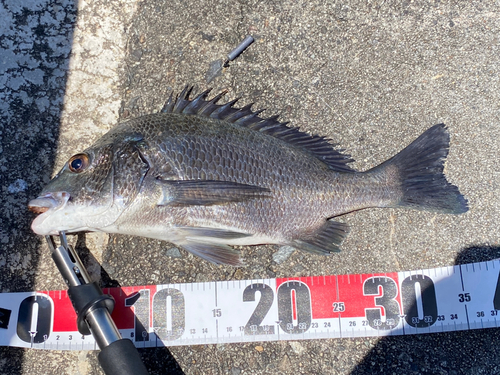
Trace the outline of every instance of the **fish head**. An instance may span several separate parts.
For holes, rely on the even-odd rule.
[[[29,202],[28,207],[31,211],[39,214],[32,223],[32,230],[39,235],[57,235],[61,230],[69,233],[84,231],[106,231],[105,228],[113,224],[137,196],[149,166],[139,149],[144,146],[141,135],[125,135],[109,134],[117,132],[110,132],[88,149],[71,157],[57,174],[40,193],[39,197]]]

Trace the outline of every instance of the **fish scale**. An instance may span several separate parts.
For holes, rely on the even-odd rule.
[[[314,205],[308,214],[304,215],[304,208],[300,208],[302,215],[295,211],[296,199],[303,195],[308,195],[329,189],[332,171],[316,159],[305,159],[295,158],[282,150],[279,140],[242,128],[237,130],[251,134],[241,135],[226,129],[233,124],[219,123],[217,127],[221,133],[218,146],[210,139],[196,137],[197,128],[189,127],[180,131],[189,131],[189,135],[182,138],[171,136],[168,141],[162,139],[161,150],[171,150],[167,152],[157,152],[153,146],[152,154],[160,156],[153,164],[170,163],[178,172],[181,179],[190,180],[206,179],[211,180],[227,180],[247,184],[253,184],[270,188],[278,199],[273,201],[269,200],[235,203],[237,215],[231,215],[229,209],[225,210],[225,216],[215,213],[213,207],[200,206],[192,209],[190,216],[190,225],[204,217],[207,222],[214,218],[228,227],[233,227],[268,235],[275,233],[278,226],[283,226],[283,217],[279,215],[270,216],[263,213],[278,210],[292,214],[285,232],[290,235],[294,231],[318,223],[317,212],[327,203],[326,199],[314,199]],[[211,162],[206,162],[199,151],[204,149],[217,150]],[[197,118],[199,128],[212,126],[210,119]],[[160,121],[156,127],[148,126],[148,130],[153,134],[160,129],[165,128],[165,124]],[[315,172],[318,175],[311,179],[304,179],[302,171],[309,171],[309,176]],[[242,218],[249,216],[256,218],[250,226]],[[134,130],[149,136],[141,127],[131,124]],[[245,139],[254,146],[238,143],[238,139]],[[251,136],[256,138],[260,135],[262,139],[254,140]],[[238,166],[237,155],[242,160]],[[198,168],[197,163],[202,163],[203,168]],[[264,150],[269,150],[266,155]]]
[[[333,219],[337,216],[356,210],[373,207],[403,207],[443,213],[459,214],[468,211],[467,202],[455,186],[448,183],[443,173],[445,160],[449,150],[449,133],[443,124],[434,125],[398,154],[380,165],[365,172],[355,171],[347,165],[353,160],[338,150],[323,137],[308,134],[278,121],[276,116],[264,119],[248,105],[240,109],[234,107],[235,100],[222,105],[217,104],[221,94],[208,101],[208,90],[191,100],[189,96],[192,90],[185,89],[176,100],[170,98],[161,112],[140,117],[118,125],[90,147],[71,159],[35,200],[30,202],[30,209],[40,214],[31,225],[36,233],[48,235],[64,230],[69,233],[86,230],[143,236],[169,241],[211,262],[241,265],[239,253],[230,246],[242,245],[277,244],[288,245],[317,254],[327,254],[338,251],[349,230],[347,225]]]

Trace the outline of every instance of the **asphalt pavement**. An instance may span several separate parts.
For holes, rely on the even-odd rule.
[[[247,267],[214,266],[181,250],[179,255],[168,243],[125,236],[87,234],[78,238],[77,246],[93,278],[104,286],[199,282],[224,280],[417,270],[499,258],[500,114],[500,1],[305,1],[301,2],[213,1],[139,1],[1,0],[0,5],[0,125],[1,209],[0,292],[64,289],[64,285],[44,242],[29,230],[34,215],[26,211],[27,202],[34,197],[71,155],[87,147],[119,121],[159,110],[172,91],[178,92],[188,84],[200,92],[212,86],[214,93],[228,89],[227,100],[239,97],[242,104],[255,102],[254,108],[266,108],[265,115],[281,114],[281,119],[310,132],[324,136],[348,151],[355,160],[352,167],[366,171],[394,155],[433,124],[446,123],[452,137],[445,171],[449,180],[458,186],[469,202],[470,212],[457,216],[393,209],[368,209],[343,216],[352,229],[340,253],[327,258],[295,251],[281,264],[272,260],[277,246],[260,246],[242,249]],[[140,350],[151,374],[489,374],[500,373],[499,329],[410,336],[191,346]],[[95,352],[30,350],[0,347],[0,374],[101,374]],[[256,40],[244,53],[215,75],[210,69],[249,34]]]

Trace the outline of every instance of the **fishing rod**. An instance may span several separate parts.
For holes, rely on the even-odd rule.
[[[100,349],[98,360],[106,375],[147,375],[148,373],[135,346],[131,340],[122,338],[120,333],[111,317],[115,302],[112,296],[103,294],[97,282],[91,282],[89,275],[74,248],[67,243],[66,233],[62,231],[58,235],[60,244],[58,247],[52,235],[46,237],[54,261],[68,287],[68,294],[77,315],[77,323],[78,331],[83,335],[92,335]]]

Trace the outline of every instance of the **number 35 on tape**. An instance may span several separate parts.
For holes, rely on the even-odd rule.
[[[240,342],[415,334],[499,327],[500,291],[500,260],[417,271],[379,274],[341,275],[161,285],[139,286],[105,289],[117,302],[112,316],[123,337],[131,339],[138,347],[148,347]],[[13,293],[0,293],[0,345],[47,349],[80,350],[98,349],[92,336],[79,335],[76,326],[76,317],[66,291],[45,292]]]

